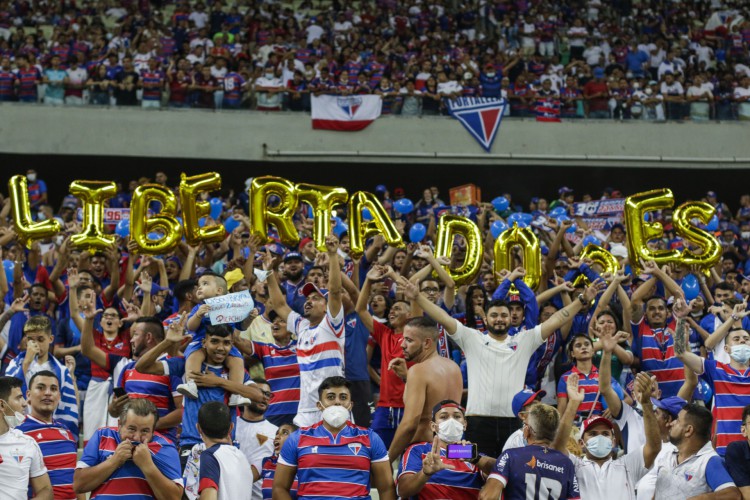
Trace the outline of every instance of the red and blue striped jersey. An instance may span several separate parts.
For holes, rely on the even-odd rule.
[[[142,73],[141,80],[143,84],[143,100],[154,101],[160,100],[163,86],[165,79],[165,75],[160,71],[152,71],[148,70]]]
[[[702,376],[714,387],[714,403],[712,411],[714,418],[714,433],[716,441],[716,450],[719,455],[724,456],[728,445],[731,441],[746,440],[741,431],[743,408],[750,404],[750,369],[741,372],[726,364],[713,360],[703,359],[704,372]]]
[[[579,387],[584,389],[584,400],[580,405],[578,409],[577,416],[584,419],[589,417],[589,415],[601,415],[606,407],[603,396],[596,397],[599,391],[599,373],[597,367],[592,365],[591,371],[587,376],[575,366],[570,370],[562,375],[558,383],[557,393],[558,398],[567,398],[567,378],[574,373],[578,374],[579,378]],[[613,387],[620,387],[613,378],[612,383]]]
[[[106,500],[152,500],[155,496],[140,468],[130,459],[91,493],[91,499]],[[79,469],[96,466],[110,458],[114,453],[121,440],[118,429],[114,427],[105,427],[97,430],[87,444],[77,465]],[[176,483],[182,485],[182,477],[178,452],[174,444],[158,433],[154,433],[152,440],[146,445],[151,453],[153,462],[162,474]]]
[[[655,376],[662,392],[662,397],[669,397],[676,396],[684,381],[684,365],[675,355],[673,345],[673,338],[670,332],[675,330],[675,320],[671,317],[665,328],[659,328],[655,329],[648,325],[644,317],[640,322],[631,326],[634,333],[632,350],[633,354],[641,360],[641,370],[650,372]]]
[[[442,462],[453,467],[453,469],[445,469],[432,475],[416,497],[419,500],[435,500],[448,498],[452,500],[472,500],[478,498],[479,492],[485,483],[480,470],[474,465],[459,459],[448,459],[446,450],[441,448],[440,453]],[[411,445],[404,453],[400,462],[397,481],[404,475],[415,474],[422,470],[423,457],[432,452],[432,443],[424,442]]]
[[[233,103],[239,103],[242,97],[243,87],[245,84],[245,80],[237,72],[230,72],[223,78],[224,96],[224,100]]]
[[[509,449],[499,457],[489,478],[498,480],[505,486],[503,494],[506,500],[524,499],[529,500],[577,500],[581,498],[574,465],[568,456],[556,450],[537,445],[531,445],[519,448]]]
[[[272,500],[272,493],[273,483],[277,466],[278,456],[270,456],[263,459],[262,464],[261,478],[262,482],[262,500]],[[297,500],[298,481],[296,475],[290,491],[290,495],[293,500]]]
[[[17,80],[19,81],[18,96],[21,97],[37,97],[37,81],[41,81],[41,75],[38,69],[33,66],[28,66],[30,67],[17,69]]]
[[[174,375],[152,375],[139,372],[135,370],[136,361],[131,361],[124,366],[115,382],[114,387],[123,387],[131,398],[142,398],[147,399],[156,405],[160,419],[176,409],[174,398],[180,394],[176,392],[176,387],[182,383],[181,378]],[[159,432],[177,444],[177,429],[175,427],[168,429],[164,429]],[[165,354],[160,359],[168,359]]]
[[[290,414],[296,415],[298,409],[300,396],[300,369],[297,359],[297,342],[293,339],[287,346],[281,347],[275,344],[257,342],[253,342],[253,355],[262,362],[265,373],[265,378],[271,387],[272,395],[268,408],[265,414],[267,416]]]
[[[0,69],[0,96],[7,98],[14,96],[14,85],[16,78],[16,74],[12,71],[5,71]]]
[[[378,87],[381,79],[387,66],[376,61],[371,61],[364,69],[370,73],[370,77],[369,84],[372,88]]]
[[[336,492],[336,498],[370,500],[370,471],[372,462],[389,462],[387,451],[380,437],[371,429],[356,426],[348,421],[335,437],[321,422],[312,426],[300,429],[291,435],[283,445],[278,462],[284,465],[297,468],[298,488],[298,496],[310,500],[318,500],[331,499],[331,492]]]
[[[73,477],[77,459],[77,441],[69,430],[62,422],[55,420],[51,423],[44,422],[29,415],[17,429],[35,440],[40,447],[53,489],[54,498],[60,500],[73,500],[77,498],[73,488]]]

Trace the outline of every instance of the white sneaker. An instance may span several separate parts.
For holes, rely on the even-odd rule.
[[[238,406],[242,406],[251,404],[253,402],[247,398],[237,394],[232,394],[229,401],[228,406],[233,407]]]
[[[192,399],[198,399],[198,387],[194,380],[189,380],[185,383],[181,384],[177,386],[176,390],[181,394]]]

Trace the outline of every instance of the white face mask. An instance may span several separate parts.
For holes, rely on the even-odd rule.
[[[274,74],[272,73],[266,73],[265,76],[266,79],[270,79],[269,80],[274,78]]]
[[[158,304],[156,304],[155,307],[155,311],[158,315],[162,310],[162,306]]]
[[[454,418],[449,419],[441,422],[438,426],[438,430],[437,434],[439,439],[444,442],[450,444],[460,441],[464,433],[464,428],[463,424]]]
[[[488,71],[487,76],[490,78],[494,77],[496,73],[494,72],[489,72]]]
[[[19,412],[15,411],[13,416],[4,415],[5,420],[8,426],[12,429],[20,425],[25,419],[25,415]],[[3,401],[6,406],[11,407],[8,403]]]
[[[741,232],[741,238],[744,239],[750,239],[750,231],[745,231]]]
[[[340,428],[348,420],[349,416],[349,411],[342,406],[333,405],[324,409],[322,413],[322,417],[324,421],[334,428]]]
[[[35,182],[37,177],[38,176],[34,173],[35,174],[27,174],[27,180],[30,182]]]

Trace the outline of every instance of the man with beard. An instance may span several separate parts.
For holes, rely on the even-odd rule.
[[[299,314],[304,316],[304,301],[298,301],[296,297],[303,296],[301,289],[305,283],[304,274],[304,268],[302,256],[297,252],[290,252],[285,255],[283,260],[284,266],[283,274],[285,279],[280,283],[286,295],[286,304]]]
[[[405,361],[413,363],[407,373],[408,385],[404,392],[404,412],[401,424],[398,427],[389,448],[389,457],[397,459],[411,443],[429,441],[434,437],[431,426],[432,410],[440,401],[447,400],[457,401],[462,397],[463,385],[460,369],[456,363],[439,355],[438,350],[439,334],[437,325],[431,318],[422,316],[409,320],[404,327],[403,340],[401,345]],[[425,297],[418,293],[415,285],[402,278],[401,282],[409,285],[406,292],[407,298],[414,301],[416,296]]]
[[[711,434],[713,419],[710,411],[697,403],[692,403],[685,406],[679,413],[677,419],[671,422],[669,430],[669,440],[676,447],[665,464],[660,465],[656,473],[655,499],[666,500],[694,498],[741,499],[741,494],[727,471],[722,459],[712,447]],[[712,495],[703,495],[712,492]]]
[[[375,411],[372,416],[371,428],[380,436],[386,447],[390,446],[396,431],[402,419],[404,411],[404,382],[393,368],[392,363],[399,363],[405,372],[407,367],[403,357],[403,351],[401,345],[403,341],[403,329],[409,318],[410,303],[400,300],[395,301],[390,309],[388,317],[388,325],[374,320],[368,309],[372,284],[389,277],[395,280],[397,276],[390,267],[374,266],[367,274],[356,304],[356,312],[365,327],[370,331],[372,338],[380,347],[381,353],[380,394]]]
[[[329,377],[344,375],[344,350],[345,342],[344,311],[342,305],[342,280],[338,257],[339,240],[333,235],[326,237],[326,247],[330,264],[328,290],[323,290],[310,283],[306,283],[300,290],[306,298],[302,315],[292,310],[284,298],[278,284],[275,271],[270,273],[268,279],[269,293],[273,308],[279,316],[286,319],[288,326],[297,336],[297,353],[300,370],[300,402],[294,423],[301,427],[311,426],[321,420],[321,410],[317,407],[316,389],[322,381]],[[263,265],[264,270],[273,271],[275,262],[269,250],[266,250]],[[292,262],[301,268],[301,260]]]
[[[36,372],[28,384],[28,402],[31,412],[17,429],[36,441],[42,451],[44,463],[47,468],[55,498],[62,500],[85,500],[85,495],[76,495],[73,490],[73,472],[76,466],[77,458],[77,443],[72,434],[61,421],[54,419],[54,414],[60,402],[61,396],[61,390],[59,381],[54,373],[47,370]]]
[[[530,330],[510,336],[510,312],[507,302],[492,301],[487,308],[487,334],[466,327],[423,297],[417,295],[416,300],[429,316],[445,326],[446,331],[465,353],[468,373],[467,439],[477,444],[479,452],[495,457],[499,456],[503,446],[510,435],[521,426],[512,409],[512,398],[523,389],[525,373],[530,359],[534,352],[548,337],[565,324],[572,321],[577,312],[594,299],[597,293],[598,282],[588,287],[570,304],[555,313],[544,322]],[[407,289],[407,296],[413,296],[413,287]]]
[[[274,441],[278,427],[267,420],[264,415],[268,407],[266,402],[252,402],[250,405],[245,405],[236,425],[236,440],[239,444],[239,448],[244,454],[252,469],[253,478],[252,493],[252,500],[262,500],[262,482],[259,477],[262,469],[262,462],[264,458],[274,454]],[[265,379],[257,378],[252,380],[267,398],[271,398],[271,387]]]
[[[93,336],[93,320],[96,312],[91,304],[83,313],[85,318],[81,338],[81,352],[90,359],[92,363],[112,375],[115,388],[124,388],[125,394],[118,397],[113,397],[109,404],[108,411],[111,418],[117,418],[125,405],[130,399],[145,398],[153,402],[159,414],[156,430],[177,444],[177,426],[181,420],[182,397],[176,391],[176,387],[182,382],[178,377],[166,375],[154,376],[140,373],[134,368],[138,359],[164,339],[164,329],[160,321],[153,317],[139,317],[130,328],[131,359],[104,351],[95,344]]]

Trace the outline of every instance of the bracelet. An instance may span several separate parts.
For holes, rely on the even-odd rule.
[[[730,316],[732,320],[737,321],[740,319],[738,315],[734,314],[733,314]]]
[[[578,295],[578,299],[583,306],[587,305],[587,303],[583,294],[584,293],[582,293]]]

